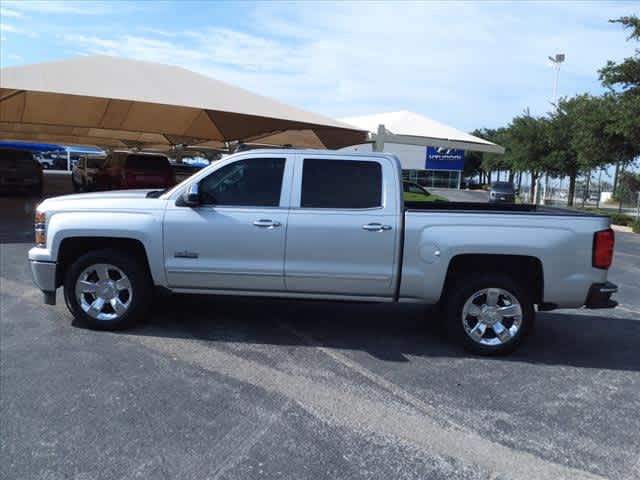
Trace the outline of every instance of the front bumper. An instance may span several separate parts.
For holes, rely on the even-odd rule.
[[[51,305],[55,305],[56,301],[55,297],[56,285],[56,278],[57,264],[54,262],[39,261],[29,260],[33,280],[35,284],[44,294],[44,303]]]
[[[587,308],[593,309],[612,308],[616,307],[619,303],[616,301],[611,299],[611,296],[618,291],[618,286],[610,282],[605,282],[603,283],[596,283],[591,285],[585,304]]]

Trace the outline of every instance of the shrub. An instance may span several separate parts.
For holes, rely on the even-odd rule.
[[[637,220],[632,223],[632,228],[633,232],[638,233],[640,233],[640,221]]]
[[[632,224],[633,220],[629,215],[622,213],[616,212],[614,213],[609,213],[612,223],[617,225],[628,226]]]

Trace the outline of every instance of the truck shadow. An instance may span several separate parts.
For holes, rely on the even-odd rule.
[[[423,305],[360,304],[225,297],[210,297],[183,295],[175,295],[163,299],[158,303],[149,321],[128,333],[142,335],[193,339],[206,342],[226,342],[291,346],[304,345],[363,351],[383,361],[410,362],[408,356],[470,358],[475,357],[447,341],[440,332],[440,316],[436,310],[427,310]],[[529,341],[514,353],[498,360],[550,365],[561,365],[602,369],[640,371],[640,320],[629,313],[629,318],[607,317],[594,311],[594,315],[565,313],[539,313],[535,330]]]

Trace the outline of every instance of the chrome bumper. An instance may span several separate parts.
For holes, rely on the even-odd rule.
[[[54,262],[29,261],[33,280],[35,284],[44,294],[44,300],[46,304],[55,305],[56,277],[57,264]]]

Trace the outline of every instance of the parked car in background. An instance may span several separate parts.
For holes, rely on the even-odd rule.
[[[491,184],[489,192],[489,203],[515,203],[516,192],[513,184],[509,182],[495,182]]]
[[[154,287],[179,293],[240,295],[380,302],[422,302],[441,305],[446,329],[453,338],[474,352],[484,354],[507,353],[516,347],[532,328],[536,311],[558,308],[613,308],[617,303],[610,298],[618,288],[606,279],[613,256],[614,237],[609,218],[587,212],[528,205],[496,205],[471,203],[404,201],[400,162],[394,155],[379,153],[358,154],[336,151],[280,150],[253,150],[235,154],[212,164],[170,191],[105,192],[53,197],[38,205],[35,217],[36,246],[28,252],[35,284],[45,293],[45,302],[55,305],[57,288],[64,285],[64,298],[73,315],[95,329],[119,329],[145,317],[153,301]]]
[[[430,192],[423,187],[417,183],[413,182],[403,181],[403,197],[405,201],[445,201],[445,199],[436,195],[431,194]]]
[[[171,163],[176,179],[176,183],[180,183],[209,164],[209,162],[205,160],[203,161],[189,161],[185,159],[182,163]]]
[[[25,193],[38,196],[42,194],[43,178],[42,171],[43,167],[34,157],[30,151],[20,149],[4,148],[0,148],[0,191],[4,192],[19,193]]]
[[[95,176],[94,187],[98,190],[153,188],[169,188],[176,184],[176,176],[167,157],[160,154],[125,152],[112,152],[107,155],[103,165]]]
[[[105,163],[105,156],[84,155],[80,157],[79,161],[72,167],[72,182],[74,191],[78,192],[95,190],[96,177]]]
[[[44,153],[40,153],[38,154],[34,154],[34,158],[39,162],[43,169],[53,169],[54,167],[54,160],[51,156],[43,154]]]

